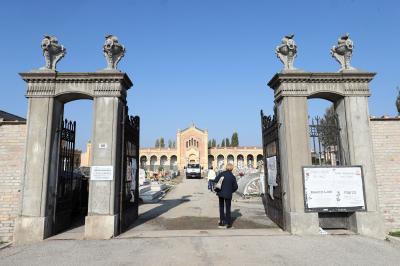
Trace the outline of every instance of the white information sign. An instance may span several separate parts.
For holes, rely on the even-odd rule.
[[[109,181],[113,180],[113,166],[93,166],[92,165],[91,170],[90,180],[95,181]]]
[[[337,208],[341,209],[352,208],[365,209],[364,193],[363,188],[362,171],[360,166],[355,166],[353,167],[304,167],[304,182],[306,207],[310,209],[316,208],[321,209]]]
[[[272,187],[277,186],[276,180],[277,176],[277,165],[276,156],[272,156],[267,158],[267,163],[268,179],[267,181],[269,189],[269,194],[271,198],[272,199],[274,200],[273,192],[274,188]]]

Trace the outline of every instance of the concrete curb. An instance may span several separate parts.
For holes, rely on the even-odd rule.
[[[4,249],[12,245],[12,242],[8,242],[10,243],[5,243],[0,245],[0,250]]]

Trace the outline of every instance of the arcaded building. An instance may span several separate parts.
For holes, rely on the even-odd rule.
[[[222,168],[228,163],[233,163],[238,168],[256,168],[257,164],[263,161],[263,152],[261,147],[232,147],[208,148],[208,132],[193,125],[183,130],[178,130],[176,138],[176,148],[144,148],[140,149],[140,163],[141,167],[151,170],[156,170],[160,165],[164,169],[178,169],[182,170],[188,163],[198,163],[206,170],[210,165],[217,169]]]

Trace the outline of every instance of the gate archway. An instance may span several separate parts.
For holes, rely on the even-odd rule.
[[[29,102],[27,132],[27,143],[25,155],[24,184],[22,191],[22,208],[16,222],[15,242],[24,242],[40,240],[50,236],[54,233],[55,227],[54,217],[57,200],[58,154],[60,153],[58,127],[61,123],[64,103],[75,100],[84,99],[93,99],[94,116],[92,142],[93,148],[92,159],[92,166],[89,195],[88,212],[85,221],[85,237],[89,239],[106,239],[117,235],[120,231],[121,215],[120,201],[125,200],[119,197],[120,191],[120,185],[124,180],[122,168],[124,157],[124,143],[121,137],[125,133],[124,120],[128,113],[126,99],[127,91],[133,85],[128,76],[115,68],[119,60],[123,56],[124,48],[118,42],[116,36],[107,36],[103,51],[112,56],[107,58],[109,65],[105,71],[77,73],[64,73],[55,71],[56,63],[65,55],[65,48],[58,44],[56,38],[47,35],[42,42],[42,47],[45,52],[46,66],[41,69],[19,74],[28,85],[26,96]]]

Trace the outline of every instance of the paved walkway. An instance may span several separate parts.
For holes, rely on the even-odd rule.
[[[219,220],[218,197],[207,189],[207,181],[204,179],[183,179],[181,183],[168,193],[165,198],[156,204],[144,204],[139,207],[140,215],[132,230],[177,230],[200,229],[218,229],[217,225]],[[271,228],[278,228],[266,215],[261,198],[245,199],[235,196],[232,203],[232,216],[234,221],[233,226],[238,229]]]
[[[208,192],[205,180],[185,180],[173,190],[160,203],[140,205],[141,216],[132,229],[115,239],[99,241],[75,240],[61,240],[49,239],[35,244],[11,247],[0,250],[0,265],[149,265],[298,265],[400,265],[400,244],[353,235],[294,236],[282,231],[265,216],[263,205],[259,199],[247,200],[236,198],[232,206],[235,219],[234,229],[217,229],[218,215],[217,198],[214,193]],[[69,239],[78,239],[82,228],[75,228]]]
[[[47,240],[34,245],[11,247],[0,250],[0,262],[1,266],[30,265],[147,265],[171,265],[175,266],[186,265],[399,265],[400,259],[400,248],[381,240],[376,240],[358,236],[326,236],[302,237],[287,235],[255,235],[259,230],[266,231],[271,229],[250,229],[255,231],[253,235],[233,236],[239,229],[231,230],[216,230],[220,232],[231,232],[231,236],[203,236],[159,237],[124,239],[118,239],[98,241],[60,240]]]

